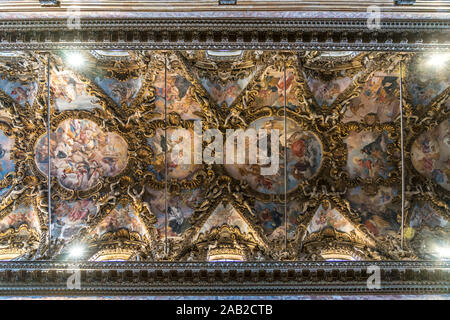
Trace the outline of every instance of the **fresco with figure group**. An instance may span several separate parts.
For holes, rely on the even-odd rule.
[[[57,121],[49,142],[46,133],[47,82],[37,77],[46,71],[11,76],[9,69],[13,56],[0,54],[0,158],[0,233],[26,226],[40,231],[39,223],[50,224],[52,239],[68,243],[85,235],[94,237],[125,229],[153,239],[159,246],[168,236],[171,250],[177,250],[193,229],[205,233],[224,224],[238,227],[241,232],[260,231],[272,252],[277,250],[276,243],[287,238],[288,246],[298,247],[299,223],[306,228],[308,235],[330,229],[350,233],[358,229],[355,224],[362,223],[361,232],[368,233],[381,243],[389,237],[399,239],[401,209],[399,143],[399,84],[398,60],[372,61],[356,72],[310,69],[299,63],[297,51],[284,71],[277,59],[252,60],[252,72],[221,78],[220,69],[206,75],[193,60],[187,67],[183,53],[167,53],[167,80],[162,65],[154,62],[162,57],[149,51],[136,54],[115,50],[100,51],[81,51],[89,67],[74,67],[60,54],[55,54],[50,67],[50,99],[52,121]],[[448,66],[427,67],[421,58],[404,59],[403,78],[404,109],[419,118],[413,127],[405,126],[405,164],[408,170],[405,221],[405,247],[427,233],[431,236],[448,233],[449,224],[445,214],[448,201],[450,162],[450,121],[444,113],[450,111],[450,100],[444,101],[437,122],[430,103],[448,95]],[[234,143],[234,150],[242,146],[246,152],[246,164],[179,164],[185,153],[193,155],[194,149],[182,148],[174,155],[174,148],[181,140],[170,135],[179,127],[189,127],[193,119],[203,119],[203,128],[217,128],[225,134],[225,129],[277,129],[279,133],[279,167],[272,175],[262,175],[262,165],[248,163],[250,153],[258,152],[258,138],[243,144]],[[52,179],[51,220],[45,219],[48,163]],[[166,133],[163,122],[166,113],[176,112],[187,122],[171,123]],[[429,191],[435,201],[413,199],[418,187]],[[239,115],[230,115],[237,103],[241,104],[247,97],[249,102]],[[232,206],[231,198],[251,208],[242,214]],[[321,201],[332,197],[341,206],[321,207]],[[350,209],[360,220],[349,221],[349,214],[337,208]],[[286,123],[281,115],[286,100],[288,109]],[[311,111],[293,108],[307,103]],[[148,221],[156,230],[155,234],[146,229]],[[144,223],[139,212],[149,210]],[[139,116],[143,109],[150,111],[145,118]],[[287,206],[283,205],[286,182]],[[422,123],[428,121],[430,125],[422,130]],[[423,181],[423,185],[415,186],[415,181]],[[231,202],[219,204],[221,199]],[[130,61],[132,72],[127,69]]]
[[[414,142],[411,148],[411,160],[414,167],[417,171],[437,184],[450,191],[450,119],[444,121],[434,129],[426,132],[419,136]]]
[[[408,92],[411,97],[412,103],[415,107],[427,105],[440,94],[450,85],[450,81],[449,77],[450,69],[448,62],[443,64],[433,64],[432,56],[426,55],[424,56],[419,56],[412,61],[409,65],[407,86]]]
[[[97,83],[103,90],[117,105],[121,106],[125,105],[125,106],[129,107],[132,101],[136,96],[142,84],[142,80],[140,78],[134,79],[129,79],[125,81],[119,81],[112,78],[107,78],[98,76],[94,79]]]
[[[168,200],[167,216],[168,226],[168,237],[180,237],[191,225],[189,220],[193,213],[196,207],[200,205],[203,200],[202,193],[202,189],[196,189],[192,190],[185,190],[177,194],[169,195]]]
[[[152,213],[155,215],[156,219],[155,228],[157,229],[159,237],[161,238],[165,237],[166,223],[166,219],[165,200],[166,202],[165,190],[154,190],[148,187],[146,187],[145,193],[143,199],[148,205]]]
[[[261,175],[261,166],[258,164],[250,164],[249,157],[251,152],[253,152],[249,146],[256,145],[258,141],[249,141],[246,145],[246,164],[225,164],[226,169],[234,178],[247,181],[252,188],[258,192],[270,194],[276,194],[284,192],[284,157],[287,157],[287,190],[290,191],[296,188],[302,181],[310,179],[319,171],[322,159],[322,146],[320,140],[314,133],[302,130],[293,120],[288,119],[286,122],[286,140],[284,136],[284,122],[282,118],[269,117],[271,118],[261,118],[250,124],[249,128],[254,129],[257,133],[259,129],[274,130],[278,130],[280,151],[279,154],[279,166],[277,172],[272,175]],[[235,138],[235,154],[237,153],[238,147],[238,142]],[[288,144],[285,146],[285,139]],[[268,147],[271,143],[267,143]]]
[[[51,136],[50,142],[51,172],[65,188],[76,190],[86,190],[91,188],[97,184],[103,177],[110,177],[118,174],[127,166],[127,145],[124,139],[117,134],[105,132],[96,124],[89,120],[72,119],[62,122]],[[47,137],[45,134],[38,142],[36,146],[36,162],[39,169],[46,175],[48,171],[48,146]]]
[[[0,130],[0,180],[1,180],[9,173],[14,171],[15,167],[14,162],[11,158],[11,149],[13,148],[14,144],[14,138],[6,136],[2,130]]]
[[[200,78],[201,83],[218,106],[224,106],[230,107],[243,90],[253,78],[257,71],[253,71],[250,75],[241,79],[234,81],[227,81],[225,84],[217,80],[213,80],[206,78]]]
[[[155,112],[159,113],[158,119],[164,119],[165,112],[168,114],[175,112],[179,114],[183,120],[192,119],[199,119],[201,112],[201,106],[195,97],[195,88],[192,82],[188,80],[182,71],[178,72],[167,72],[167,83],[165,83],[164,70],[160,70],[162,71],[157,73],[153,86],[156,90]]]
[[[428,202],[417,202],[413,204],[411,215],[409,222],[409,226],[413,228],[418,228],[425,225],[432,229],[438,227],[449,228],[450,226],[449,222],[435,211]]]
[[[405,229],[405,238],[415,245],[417,245],[428,248],[429,253],[433,253],[440,244],[445,245],[448,240],[448,233],[450,229],[450,222],[435,210],[429,202],[425,201],[416,201],[411,204],[410,216],[406,219],[408,219]]]
[[[366,131],[359,132],[352,131],[345,140],[348,150],[347,169],[351,177],[353,178],[358,176],[362,178],[374,178],[379,176],[386,179],[388,175],[394,168],[388,161],[387,152],[387,145],[393,143],[391,139],[387,136],[386,132],[376,133],[378,132]]]
[[[263,229],[266,236],[270,239],[280,237],[284,237],[285,232],[284,225],[284,204],[274,203],[264,203],[256,200],[254,208],[255,214],[257,216],[258,222]]]
[[[9,229],[13,229],[16,231],[22,226],[26,226],[27,228],[32,229],[39,232],[40,228],[39,221],[33,207],[29,205],[22,204],[16,208],[10,213],[0,221],[0,233],[3,233]]]
[[[361,187],[356,187],[348,190],[347,195],[351,208],[359,213],[363,223],[374,236],[395,235],[400,227],[397,217],[398,214],[401,210],[401,203],[398,197],[400,191],[396,188],[386,187],[379,187],[378,192],[374,195],[367,194]]]
[[[60,201],[53,203],[52,214],[52,237],[64,239],[69,239],[77,235],[78,231],[82,228],[87,226],[88,219],[94,217],[98,211],[94,201],[87,199],[75,201]]]
[[[37,82],[30,82],[10,81],[6,79],[0,79],[0,89],[13,99],[18,104],[23,107],[27,104],[30,106],[32,106],[38,90],[38,86]]]
[[[165,157],[167,152],[168,178],[182,179],[185,178],[191,178],[193,173],[195,173],[201,166],[201,164],[194,164],[194,131],[189,129],[189,133],[186,137],[188,140],[190,134],[190,140],[188,143],[191,147],[190,151],[183,148],[184,138],[177,135],[176,129],[168,129],[166,133],[163,129],[157,128],[153,137],[146,139],[155,154],[152,162],[148,167],[148,171],[152,172],[158,181],[165,179]],[[179,148],[179,152],[175,155],[174,147]],[[188,157],[189,161],[184,161],[183,157]]]
[[[352,78],[348,77],[344,77],[330,80],[331,81],[326,81],[310,76],[306,78],[309,87],[315,98],[318,105],[321,106],[330,106],[338,97],[352,82]]]
[[[90,110],[96,108],[101,108],[97,99],[88,93],[88,83],[81,81],[80,76],[70,69],[58,70],[52,67],[50,75],[51,82],[50,83],[50,93],[53,104],[56,109],[60,111],[69,110]]]
[[[286,82],[285,79],[284,70],[278,70],[272,67],[268,67],[259,78],[259,90],[254,102],[250,105],[253,107],[271,106],[276,107],[283,107],[285,104],[285,82],[286,84],[286,107],[292,108],[298,105],[295,90],[297,83],[295,79],[294,69],[288,68],[286,70]]]
[[[399,116],[399,78],[398,73],[391,73],[387,74],[382,72],[375,72],[371,78],[365,83],[363,88],[359,95],[351,100],[344,115],[343,122],[356,121],[362,121],[367,114],[375,114],[381,123],[394,121]]]
[[[134,232],[138,233],[141,237],[145,236],[147,232],[145,227],[139,218],[136,214],[134,209],[132,205],[128,204],[124,205],[120,204],[111,211],[107,217],[102,220],[92,232],[99,237],[108,232],[115,232],[122,229],[126,229],[130,232]]]
[[[344,217],[335,209],[329,206],[326,210],[322,204],[317,210],[307,228],[307,232],[310,234],[322,231],[323,229],[328,228],[334,229],[341,232],[349,233],[355,230],[355,227]]]
[[[169,194],[167,198],[167,237],[180,237],[191,225],[189,220],[193,213],[196,206],[200,204],[203,199],[201,189],[196,189],[192,190],[184,190],[179,193],[181,194]],[[153,190],[147,188],[144,199],[148,203],[152,213],[156,215],[157,221],[155,225],[160,237],[165,237],[165,222],[165,198],[164,191]]]
[[[292,201],[288,203],[286,207],[287,219],[287,229],[285,232],[284,203],[279,203],[255,201],[254,210],[259,224],[263,229],[266,236],[270,239],[274,239],[284,237],[287,231],[287,238],[294,238],[297,224],[297,219],[299,215],[303,214],[302,209],[302,203],[298,201]]]
[[[4,179],[9,175],[13,174],[15,170],[15,165],[14,160],[10,158],[12,157],[11,151],[14,146],[14,137],[9,137],[0,129],[0,181]],[[0,189],[0,202],[3,197],[7,195],[11,189],[11,186],[7,186]]]

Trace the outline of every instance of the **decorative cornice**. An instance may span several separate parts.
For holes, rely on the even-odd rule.
[[[81,19],[78,29],[68,29],[68,19],[0,20],[0,49],[32,49],[37,50],[60,49],[155,49],[244,49],[253,50],[257,49],[298,50],[387,50],[402,51],[449,50],[448,33],[450,23],[448,19],[433,19],[429,20],[407,19],[380,20],[380,29],[375,32],[369,29],[365,18],[340,19],[310,18],[306,19],[288,18],[256,19],[244,18],[211,18],[189,19],[180,18],[160,19],[87,19]]]
[[[369,294],[448,294],[450,290],[449,284],[450,274],[450,262],[434,262],[430,261],[414,262],[379,262],[357,261],[322,262],[235,262],[231,263],[213,262],[158,263],[142,262],[93,262],[71,263],[33,262],[14,262],[0,263],[0,295],[97,295],[102,294],[113,295],[130,294],[135,295],[168,294],[268,294]],[[367,284],[368,277],[373,273],[367,270],[371,265],[380,267],[381,289],[368,289]],[[80,289],[67,289],[67,279],[78,270],[80,271]]]

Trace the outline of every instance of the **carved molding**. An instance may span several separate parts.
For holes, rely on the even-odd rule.
[[[381,50],[402,51],[449,50],[448,35],[449,22],[445,19],[432,19],[428,20],[418,19],[383,19],[377,33],[368,29],[366,19],[349,18],[341,19],[294,19],[244,19],[223,18],[213,19],[204,18],[188,19],[131,19],[127,20],[113,19],[84,19],[80,20],[80,29],[67,29],[67,19],[0,21],[0,49],[30,49],[37,50],[60,49],[164,49],[192,50],[197,49],[295,50],[345,50],[368,51]]]
[[[449,294],[448,284],[450,273],[450,262],[374,262],[352,261],[328,262],[302,262],[235,262],[231,263],[219,262],[152,263],[142,262],[85,262],[81,263],[21,262],[0,263],[0,295],[72,295],[105,295],[118,294],[139,295],[236,294],[302,294]],[[376,290],[367,288],[367,280],[371,273],[366,272],[369,266],[379,266],[381,271],[381,289]],[[77,270],[81,271],[81,282],[80,289],[67,289],[67,279]]]

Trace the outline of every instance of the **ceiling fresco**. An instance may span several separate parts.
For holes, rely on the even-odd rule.
[[[151,51],[88,50],[75,52],[63,51],[18,51],[0,55],[0,260],[71,260],[71,248],[82,246],[84,260],[196,261],[239,260],[406,260],[437,259],[435,247],[449,242],[450,169],[449,66],[430,66],[427,54],[374,52],[264,51]],[[260,151],[261,136],[250,136],[248,140],[230,140],[226,130],[278,130],[279,135],[271,143],[278,146],[279,166],[270,174],[262,174],[268,165],[249,161]],[[211,143],[232,146],[215,155],[221,162],[181,163],[182,158],[204,156]],[[402,222],[401,106],[403,111],[404,137],[405,208]],[[243,148],[246,152],[243,163],[225,163],[228,156]],[[203,138],[199,151],[195,133],[199,125]],[[189,133],[188,139],[176,135],[180,128]],[[222,138],[204,138],[212,130]]]

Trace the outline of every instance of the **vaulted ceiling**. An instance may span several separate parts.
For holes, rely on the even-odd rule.
[[[69,260],[72,248],[83,247],[82,259],[99,260],[199,261],[210,260],[313,260],[332,259],[387,260],[436,258],[436,247],[449,242],[450,169],[449,62],[437,66],[428,53],[281,51],[140,51],[94,50],[73,52],[0,51],[0,188],[0,259],[41,260]],[[176,141],[170,138],[180,127],[192,132],[199,121],[203,130],[216,129],[225,136],[229,129],[279,129],[280,165],[276,174],[263,175],[259,164],[178,164],[172,153]],[[402,213],[402,166],[404,175],[404,209]],[[403,114],[403,141],[400,114],[401,106]],[[46,132],[50,118],[50,135]]]

